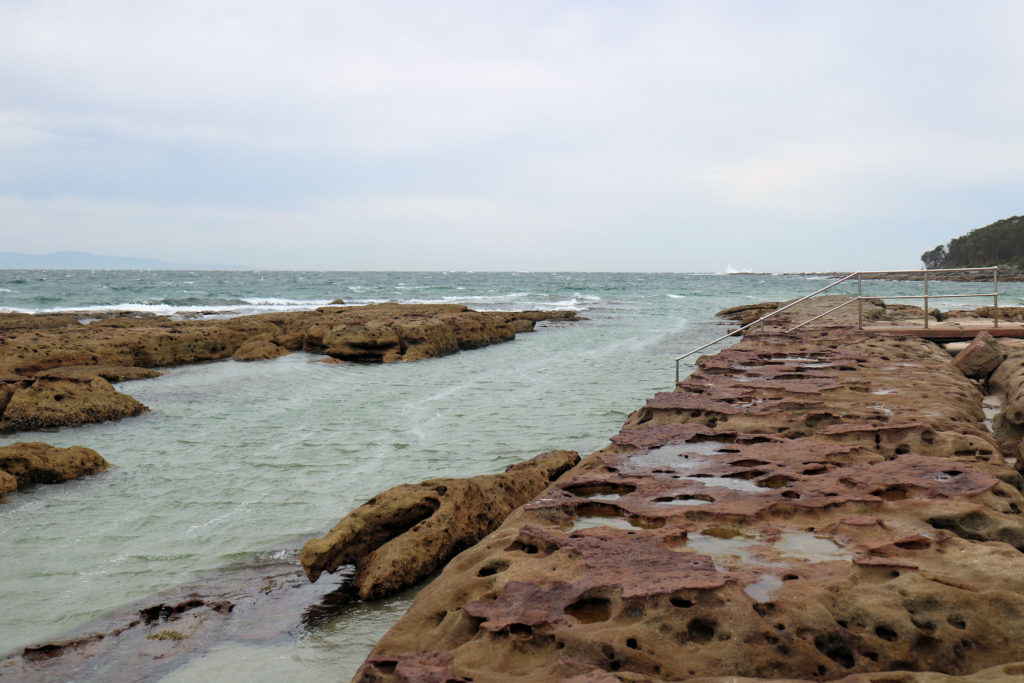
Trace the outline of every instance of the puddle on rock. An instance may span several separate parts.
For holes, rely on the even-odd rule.
[[[583,494],[576,493],[577,497],[590,500],[605,501],[613,501],[621,498],[623,494],[613,493],[609,493],[593,492],[595,493]]]
[[[718,454],[722,452],[738,452],[736,444],[717,440],[708,440],[679,444],[671,444],[651,449],[646,453],[630,456],[631,463],[642,467],[655,468],[667,468],[677,471],[684,471],[692,469],[707,462],[707,456]]]
[[[783,585],[783,581],[779,578],[773,575],[766,575],[759,577],[758,581],[751,583],[744,587],[745,592],[758,603],[762,603],[770,601],[773,593]]]
[[[885,395],[890,394],[895,392],[897,390],[889,388],[891,389],[881,389],[872,391],[871,393],[877,395]]]
[[[661,524],[656,524],[646,523],[642,520],[625,517],[610,515],[590,515],[577,518],[573,520],[571,526],[562,527],[562,529],[570,533],[578,530],[605,526],[615,528],[632,530],[639,529],[658,528]]]
[[[833,540],[808,533],[788,533],[781,535],[780,539],[773,544],[777,552],[782,556],[786,558],[800,559],[812,562],[828,561],[838,559],[852,559],[852,554]]]
[[[683,495],[676,497],[665,497],[655,498],[652,502],[660,505],[683,506],[696,506],[709,504],[715,501],[711,496],[699,496]]]
[[[843,559],[852,559],[852,554],[834,541],[807,533],[783,533],[774,541],[746,536],[737,530],[726,527],[710,527],[703,532],[687,536],[683,548],[710,556],[716,563],[725,556],[733,557],[744,563],[770,567],[786,566],[793,560],[812,562],[825,562]],[[771,561],[776,555],[780,561]]]
[[[765,487],[760,486],[751,480],[739,478],[716,476],[693,476],[689,479],[696,480],[706,487],[718,487],[727,488],[732,490],[756,493],[765,493]]]
[[[982,401],[982,407],[984,415],[984,423],[990,433],[994,433],[994,419],[1000,413],[1003,408],[1004,400],[1001,394],[995,395],[986,395]]]
[[[726,555],[734,556],[747,563],[752,563],[756,562],[750,550],[759,543],[755,540],[740,536],[732,538],[720,538],[700,533],[686,538],[686,546],[693,551],[710,556],[714,558]]]

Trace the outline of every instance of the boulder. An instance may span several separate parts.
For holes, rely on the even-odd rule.
[[[78,446],[66,448],[58,448],[42,442],[20,442],[0,448],[0,476],[0,490],[2,494],[12,477],[15,481],[17,489],[40,483],[58,483],[77,478],[84,475],[97,473],[110,467],[109,463],[94,450]]]
[[[341,565],[356,565],[355,584],[362,599],[382,598],[414,585],[439,569],[454,555],[475,543],[496,528],[512,510],[538,494],[579,461],[578,453],[571,451],[552,451],[507,468],[504,473],[461,479],[435,479],[412,485],[404,484],[379,494],[350,513],[324,537],[311,539],[302,549],[301,561],[309,580],[316,581],[323,572],[335,572]]]
[[[238,348],[231,357],[236,361],[246,361],[267,360],[276,358],[290,354],[288,350],[270,341],[257,339],[247,341]]]
[[[17,481],[16,477],[4,471],[0,470],[0,497],[17,489]]]
[[[76,426],[137,415],[149,409],[131,396],[116,391],[108,381],[99,377],[89,380],[43,377],[24,382],[13,391],[0,418],[0,431],[23,431],[62,426]]]
[[[968,377],[981,380],[986,379],[1004,359],[1005,355],[993,337],[988,332],[980,332],[968,346],[957,354],[952,361],[953,365],[959,369]]]
[[[329,305],[344,305],[345,301],[341,298],[336,298],[329,302]]]

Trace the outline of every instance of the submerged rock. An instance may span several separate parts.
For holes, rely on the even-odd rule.
[[[0,680],[33,681],[106,681],[111,680],[156,681],[223,646],[238,647],[276,646],[289,635],[312,628],[337,614],[338,607],[353,600],[346,586],[324,581],[314,584],[307,581],[297,561],[298,550],[291,543],[283,547],[267,550],[225,569],[144,598],[81,625],[55,639],[49,639],[9,654],[0,649]],[[180,678],[192,680],[187,673]]]
[[[343,565],[353,564],[357,567],[354,582],[362,599],[387,597],[417,583],[440,568],[454,555],[477,542],[496,527],[515,508],[538,494],[579,461],[578,453],[571,451],[553,451],[507,468],[504,473],[461,479],[433,479],[414,485],[400,485],[378,495],[350,513],[323,538],[310,539],[302,549],[301,561],[309,580],[316,581],[323,572],[333,572]]]
[[[0,448],[0,494],[35,484],[47,484],[64,482],[84,475],[97,473],[110,467],[109,463],[94,450],[78,446],[63,448],[56,447],[40,442],[20,442]],[[12,479],[15,487],[10,489]]]

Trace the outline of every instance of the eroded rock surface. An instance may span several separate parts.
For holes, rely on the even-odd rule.
[[[434,572],[458,552],[474,544],[499,525],[512,510],[534,497],[580,460],[574,451],[553,451],[509,467],[504,473],[461,479],[431,479],[415,485],[401,485],[379,494],[349,514],[324,537],[309,540],[302,549],[301,560],[307,576],[315,582],[323,572],[333,572],[343,565],[356,565],[354,583],[362,599],[387,597],[417,583]]]
[[[47,484],[64,482],[84,475],[97,473],[110,467],[109,463],[94,450],[78,446],[62,448],[39,442],[22,442],[0,447],[0,495],[20,488],[42,483]]]
[[[275,358],[294,350],[321,353],[343,361],[376,363],[418,360],[510,340],[519,332],[531,331],[538,320],[575,320],[575,311],[477,312],[460,305],[421,305],[383,304],[357,307],[326,306],[316,310],[241,316],[224,320],[174,320],[161,316],[114,313],[83,323],[74,314],[0,314],[0,431],[19,431],[60,426],[72,426],[136,415],[147,408],[109,385],[114,382],[158,376],[154,368],[223,359],[258,360]]]
[[[1004,460],[1000,444],[985,425],[979,385],[962,374],[939,347],[914,338],[872,336],[849,328],[855,309],[834,327],[787,335],[757,334],[708,359],[672,392],[657,395],[630,417],[610,446],[586,458],[477,545],[454,558],[378,645],[357,676],[357,681],[430,680],[753,680],[944,681],[970,673],[973,680],[1016,680],[1024,671],[1024,505],[1020,474]]]

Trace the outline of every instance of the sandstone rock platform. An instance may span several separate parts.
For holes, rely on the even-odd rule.
[[[1020,680],[1024,672],[1024,507],[1016,445],[1000,441],[989,428],[982,405],[984,385],[965,376],[942,348],[918,338],[874,335],[852,329],[848,313],[820,327],[784,335],[770,329],[700,362],[694,374],[633,413],[609,446],[586,458],[474,547],[456,556],[373,651],[355,680],[705,681],[790,680],[901,681]]]

